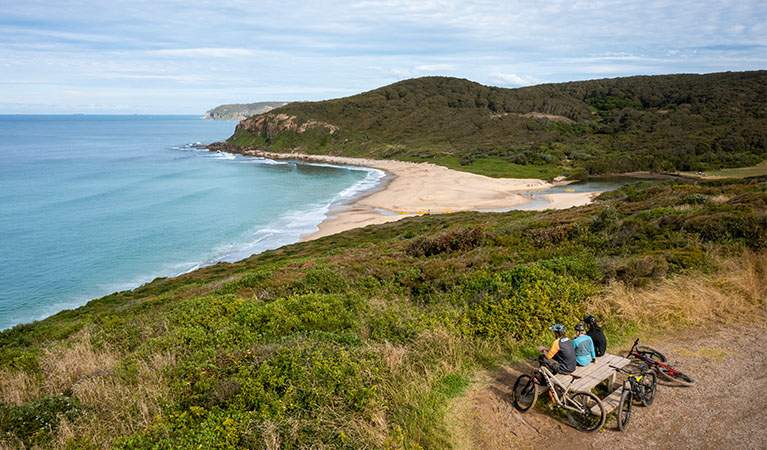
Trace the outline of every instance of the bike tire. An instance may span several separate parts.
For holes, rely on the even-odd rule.
[[[691,385],[695,383],[695,380],[683,373],[674,368],[670,368],[673,370],[666,369],[668,368],[664,368],[660,371],[667,379],[675,381],[680,383],[684,385]]]
[[[577,430],[584,432],[592,432],[601,428],[605,420],[605,412],[604,407],[600,399],[593,394],[586,392],[576,392],[564,401],[569,402],[569,406],[573,406],[579,408],[583,412],[577,412],[566,409],[567,418]],[[599,414],[593,414],[591,410],[594,406],[598,406]]]
[[[630,389],[625,389],[622,393],[620,401],[616,412],[618,429],[624,432],[627,427],[631,417],[632,409],[632,399],[633,395]]]
[[[646,346],[636,346],[636,352],[653,360],[658,362],[667,363],[667,358],[662,353],[650,347]]]
[[[653,403],[657,390],[657,377],[654,370],[648,370],[643,376],[640,382],[641,397],[641,402],[645,407],[649,406]]]
[[[533,379],[528,375],[524,374],[519,376],[515,382],[513,389],[513,404],[516,409],[521,412],[526,412],[536,403],[538,396],[538,391]]]

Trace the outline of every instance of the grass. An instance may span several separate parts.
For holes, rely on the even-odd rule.
[[[714,322],[728,322],[734,320],[758,319],[767,297],[767,286],[764,282],[767,277],[767,252],[755,252],[747,251],[737,256],[714,256],[713,269],[707,273],[698,271],[662,279],[648,287],[633,287],[621,282],[610,282],[601,295],[590,298],[590,309],[601,311],[609,319],[612,327],[618,328],[624,323],[633,323],[642,328],[670,328]]]
[[[474,160],[468,164],[461,164],[458,157],[438,156],[428,161],[438,165],[442,165],[451,169],[463,171],[495,178],[530,178],[550,180],[562,174],[564,170],[554,164],[544,165],[535,165],[531,164],[525,165],[515,164],[501,158],[482,158]]]
[[[558,321],[571,327],[587,312],[599,316],[614,343],[638,331],[726,321],[764,311],[767,262],[766,179],[646,183],[603,194],[594,205],[559,211],[426,215],[288,246],[233,263],[222,263],[171,279],[159,279],[137,289],[114,294],[35,323],[0,332],[0,447],[109,448],[448,448],[452,445],[446,407],[466,392],[474,373],[526,355],[536,345],[550,343],[547,327]],[[53,420],[44,410],[46,405],[74,413]]]
[[[749,177],[763,176],[767,175],[767,160],[766,160],[752,167],[731,168],[708,171],[707,174],[712,176],[740,178]]]

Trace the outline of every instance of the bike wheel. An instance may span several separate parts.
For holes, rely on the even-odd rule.
[[[617,412],[617,420],[618,428],[621,432],[625,430],[631,417],[632,407],[632,393],[630,389],[625,389],[622,394],[618,407]]]
[[[646,346],[637,346],[636,349],[637,353],[638,353],[655,361],[666,363],[668,359],[660,352],[650,347]]]
[[[695,381],[687,375],[671,367],[667,367],[662,369],[662,373],[666,378],[682,383],[680,384],[689,385],[694,384]]]
[[[538,395],[537,387],[532,378],[528,375],[523,374],[518,377],[513,388],[513,402],[516,409],[521,412],[525,412],[531,408],[536,403]]]
[[[657,389],[657,378],[655,372],[652,370],[648,370],[643,376],[639,384],[639,388],[641,393],[640,397],[642,403],[645,407],[649,406],[653,403],[654,399]]]
[[[565,399],[567,408],[566,410],[567,416],[572,425],[577,429],[584,432],[592,432],[598,430],[604,424],[605,418],[605,413],[603,405],[600,399],[593,394],[586,392],[577,392]],[[569,409],[575,407],[576,411]],[[592,409],[596,410],[596,414],[593,410]]]

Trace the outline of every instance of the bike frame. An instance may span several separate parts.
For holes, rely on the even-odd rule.
[[[565,400],[569,400],[570,387],[575,378],[571,378],[571,383],[567,386],[565,386],[560,382],[554,376],[544,365],[535,371],[542,373],[549,387],[549,394],[554,404],[559,407],[579,413],[584,412],[579,408],[573,407],[562,401]],[[563,390],[562,395],[561,399],[556,388],[557,386]]]
[[[662,371],[674,374],[680,373],[672,367],[666,364],[647,357],[635,351],[635,349],[640,339],[636,339],[631,349],[627,355],[627,358],[635,357],[647,363],[652,367],[658,367]]]

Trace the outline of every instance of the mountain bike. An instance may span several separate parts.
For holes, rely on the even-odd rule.
[[[548,386],[549,394],[553,404],[549,406],[552,410],[556,408],[564,409],[571,424],[580,431],[587,432],[592,432],[601,428],[605,420],[605,411],[601,400],[592,393],[579,391],[571,392],[570,387],[572,382],[582,377],[571,374],[571,383],[565,386],[557,380],[549,369],[545,365],[533,371],[533,376],[525,374],[518,376],[513,388],[514,406],[519,412],[526,412],[535,404],[538,398],[538,391],[537,387],[540,383],[539,378],[543,378]]]
[[[667,358],[660,352],[650,347],[637,345],[640,339],[636,339],[632,347],[627,356],[627,358],[633,357],[647,363],[649,367],[670,378],[688,384],[693,384],[694,380],[687,375],[674,368],[667,362]]]
[[[623,388],[619,404],[616,412],[617,416],[618,427],[620,431],[624,431],[631,417],[632,407],[633,401],[641,402],[645,407],[651,405],[655,397],[657,386],[657,379],[653,370],[643,363],[640,367],[640,372],[631,372],[622,368],[610,365],[610,367],[617,371],[628,375],[628,380],[623,384]]]

